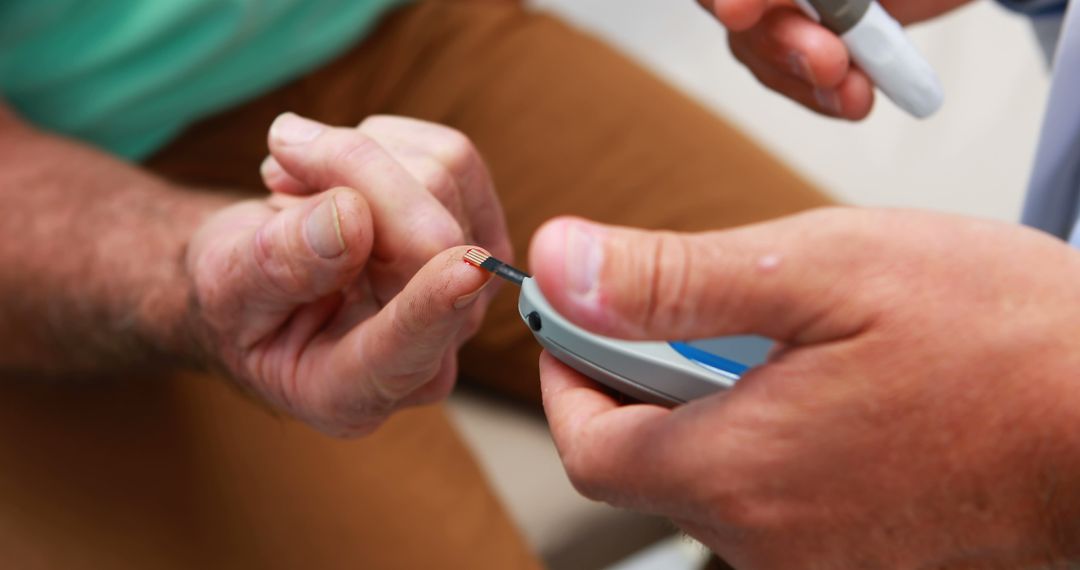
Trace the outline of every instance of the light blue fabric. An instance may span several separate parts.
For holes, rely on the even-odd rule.
[[[1023,222],[1069,240],[1072,245],[1080,247],[1080,234],[1077,230],[1077,220],[1080,213],[1080,112],[1080,22],[1080,10],[1071,3],[1066,10],[1054,58],[1052,84],[1023,215]]]
[[[45,128],[84,140],[127,158],[141,158],[159,148],[192,122],[268,91],[318,66],[358,41],[386,9],[402,0],[0,0],[0,95],[25,118]]]
[[[1064,13],[1068,0],[998,0],[998,3],[1008,9],[1029,16],[1060,15]]]

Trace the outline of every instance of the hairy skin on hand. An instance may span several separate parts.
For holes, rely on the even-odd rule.
[[[0,241],[0,367],[4,371],[36,375],[101,375],[137,365],[198,362],[199,352],[186,322],[191,294],[183,263],[187,239],[207,216],[236,199],[176,186],[92,148],[31,129],[5,108],[0,119]]]
[[[0,124],[0,154],[5,166],[0,191],[9,207],[0,213],[0,261],[7,270],[0,277],[0,370],[65,377],[113,375],[136,366],[213,365],[258,398],[326,433],[343,437],[369,434],[398,409],[445,399],[457,378],[457,350],[477,329],[494,294],[488,274],[462,262],[466,242],[506,255],[511,251],[501,208],[483,160],[465,136],[444,126],[396,117],[371,117],[357,127],[331,127],[285,112],[270,126],[268,159],[262,171],[271,192],[258,200],[209,194],[173,185],[83,146],[39,133],[8,116]]]
[[[696,234],[640,231],[566,219],[552,221],[538,232],[530,253],[531,266],[549,301],[567,318],[595,332],[628,339],[700,338],[753,333],[777,340],[785,347],[743,376],[731,390],[670,410],[648,405],[620,406],[586,379],[548,356],[541,361],[541,381],[553,436],[572,483],[586,496],[667,516],[741,570],[955,569],[1006,570],[1072,567],[1080,558],[1080,354],[1080,254],[1059,240],[1025,227],[926,212],[848,208],[821,210],[730,230]],[[588,286],[573,286],[587,260],[601,260]]]

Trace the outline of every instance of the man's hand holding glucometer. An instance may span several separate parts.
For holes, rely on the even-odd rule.
[[[833,117],[858,120],[868,116],[874,102],[874,83],[864,70],[853,64],[855,59],[845,41],[857,40],[846,33],[854,23],[841,18],[834,26],[840,34],[813,20],[791,0],[697,0],[701,5],[729,30],[729,45],[734,56],[747,66],[761,83],[812,110]],[[912,78],[901,77],[886,64],[880,71],[883,81],[893,81],[898,84],[886,86],[901,92],[907,89],[930,92],[899,94],[910,101],[905,107],[920,117],[932,113],[941,102],[940,88],[935,96],[932,85],[915,85],[930,82],[934,75],[905,42],[896,37],[896,46],[885,51],[895,53],[905,52],[911,62]],[[932,18],[966,3],[969,0],[881,0],[881,7],[900,23],[905,25]],[[842,13],[850,8],[844,4],[861,4],[864,0],[826,0],[826,4],[837,5]],[[868,47],[880,43],[866,36]]]
[[[548,223],[533,239],[530,266],[546,298],[562,315],[593,332],[629,339],[682,339],[746,333],[767,336],[783,343],[767,362],[745,374],[732,389],[672,409],[642,404],[621,406],[597,385],[545,354],[540,364],[544,401],[557,446],[572,481],[588,497],[667,516],[742,570],[786,568],[1047,568],[1080,555],[1080,350],[1080,255],[1056,239],[1023,227],[945,215],[904,211],[830,209],[726,231],[695,234],[638,231],[565,218]]]

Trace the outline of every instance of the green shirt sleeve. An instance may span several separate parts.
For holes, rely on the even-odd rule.
[[[123,157],[139,160],[161,147],[192,122],[252,98],[301,75],[359,42],[386,10],[403,0],[97,0],[6,0],[0,3],[0,95],[28,120],[44,128],[86,141]]]

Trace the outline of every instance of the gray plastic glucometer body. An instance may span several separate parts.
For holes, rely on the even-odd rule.
[[[708,361],[695,360],[678,351],[668,342],[628,341],[593,334],[573,324],[556,312],[542,295],[535,280],[529,278],[524,280],[519,298],[519,313],[540,344],[563,363],[612,389],[645,402],[668,406],[673,406],[729,388],[738,380],[742,369],[762,362],[772,342],[758,337],[733,337],[711,340],[713,347],[722,346],[729,360],[719,359],[734,365],[736,361],[743,364],[729,370]]]

